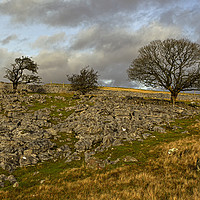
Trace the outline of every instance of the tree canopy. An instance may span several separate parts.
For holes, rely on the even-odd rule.
[[[6,75],[3,77],[9,79],[13,84],[13,90],[16,91],[19,83],[25,83],[23,84],[32,83],[40,83],[41,79],[40,77],[35,75],[36,74],[38,73],[38,66],[31,58],[22,56],[21,58],[16,58],[14,64],[11,64],[12,68],[13,69],[6,69]],[[29,72],[29,74],[27,73],[24,72]]]
[[[178,40],[174,39],[167,39],[163,41],[159,40],[152,41],[150,44],[139,49],[139,54],[137,58],[133,60],[127,72],[130,80],[135,80],[140,82],[147,86],[156,87],[160,87],[170,91],[171,93],[171,99],[172,103],[175,103],[178,94],[182,91],[186,91],[197,90],[200,85],[200,45],[196,43],[190,42],[189,40],[183,39]]]
[[[68,80],[71,82],[71,86],[72,90],[81,92],[82,94],[86,94],[88,92],[92,90],[97,89],[98,85],[98,72],[95,72],[93,68],[89,69],[89,66],[85,67],[80,70],[80,74],[67,75]]]

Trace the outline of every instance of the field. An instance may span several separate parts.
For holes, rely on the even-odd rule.
[[[166,133],[153,132],[155,137],[150,137],[142,142],[136,141],[131,143],[125,142],[119,146],[111,147],[107,150],[96,155],[99,158],[105,158],[110,154],[113,161],[120,156],[128,155],[136,157],[137,162],[119,162],[115,164],[96,169],[87,168],[83,159],[74,161],[67,163],[61,159],[54,161],[48,161],[31,166],[20,168],[13,172],[19,183],[19,186],[15,188],[8,184],[4,188],[0,189],[0,199],[50,199],[54,200],[69,199],[84,199],[115,200],[119,199],[154,200],[184,200],[191,199],[196,200],[200,199],[200,173],[196,167],[197,158],[200,157],[200,116],[187,117],[183,119],[177,119],[164,128],[167,130]],[[43,104],[42,107],[49,107],[55,104],[61,109],[64,107],[63,101],[55,100],[55,102],[50,101]],[[65,104],[75,105],[77,101],[73,100],[71,95],[60,94],[60,96],[67,98]],[[34,101],[33,110],[41,109],[41,105]],[[128,91],[139,92],[144,92],[151,93],[151,91],[131,90]],[[0,170],[0,174],[3,173],[8,175],[8,171]],[[54,112],[51,117],[58,117],[58,113]],[[104,89],[115,90],[117,88],[102,88]],[[63,141],[66,136],[61,133]],[[175,151],[171,153],[169,150],[175,148]],[[68,117],[69,113],[62,117]],[[171,127],[178,127],[176,130]],[[119,89],[126,91],[127,89]],[[53,97],[53,94],[48,95]]]

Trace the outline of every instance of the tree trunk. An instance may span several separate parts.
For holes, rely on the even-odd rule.
[[[174,106],[178,95],[178,93],[171,93],[171,102]]]
[[[18,85],[18,83],[13,82],[13,92],[16,93]]]

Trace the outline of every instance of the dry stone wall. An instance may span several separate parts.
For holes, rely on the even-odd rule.
[[[21,84],[18,86],[18,90],[21,91],[35,92],[42,93],[68,93],[70,88],[69,88],[70,86],[65,84],[63,85],[48,84],[44,85],[33,85]],[[0,82],[0,93],[5,93],[11,91],[12,91],[12,84],[10,83],[6,83]]]

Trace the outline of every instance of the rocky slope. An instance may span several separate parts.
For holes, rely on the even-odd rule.
[[[89,96],[81,96],[74,105],[68,103],[69,99],[59,95],[51,96],[40,94],[28,94],[24,95],[14,94],[0,94],[0,167],[11,172],[19,167],[31,165],[51,159],[56,160],[59,158],[64,159],[68,162],[75,160],[79,160],[83,157],[88,164],[97,152],[101,152],[112,146],[121,145],[125,141],[131,142],[135,140],[142,141],[149,137],[153,137],[153,131],[164,133],[165,129],[161,126],[167,124],[176,118],[181,118],[199,114],[200,109],[195,101],[189,105],[183,103],[179,103],[174,107],[164,100],[158,100],[160,94],[153,97],[158,99],[146,99],[144,94],[139,94],[128,92],[99,91],[94,94]],[[36,103],[39,105],[49,105],[41,109],[30,109]],[[113,164],[109,160],[105,160],[102,164]],[[65,117],[66,112],[72,114],[70,115]],[[48,100],[52,105],[45,104]],[[60,108],[58,103],[65,105]],[[57,118],[52,114],[57,113]],[[147,97],[151,97],[150,93]],[[57,104],[53,104],[56,100]],[[200,96],[195,96],[195,99]]]

